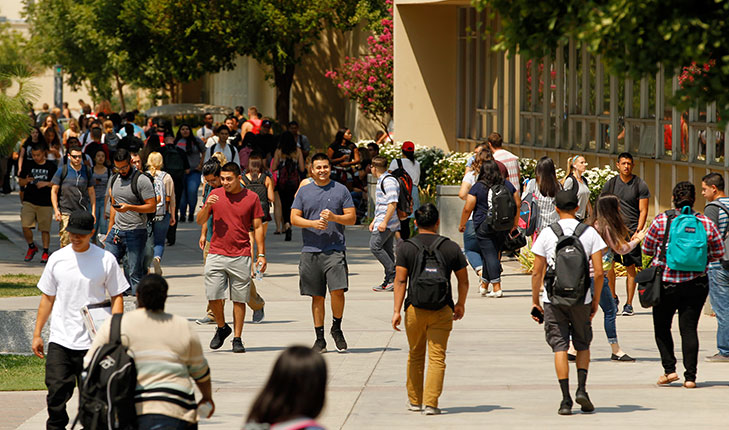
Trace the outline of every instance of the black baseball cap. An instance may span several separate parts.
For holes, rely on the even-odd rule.
[[[556,193],[555,199],[555,204],[558,209],[568,211],[574,209],[578,207],[578,201],[576,193],[572,190],[561,190]]]
[[[271,121],[266,119],[267,120],[263,120],[261,124],[263,126],[270,126],[272,125]]]
[[[94,219],[92,215],[88,212],[83,210],[77,210],[70,215],[68,224],[66,228],[67,232],[76,234],[85,235],[92,233],[94,226]]]

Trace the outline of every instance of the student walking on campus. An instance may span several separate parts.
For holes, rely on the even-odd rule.
[[[374,219],[368,227],[371,234],[369,243],[370,251],[384,267],[384,279],[381,284],[373,287],[373,291],[394,291],[395,265],[394,244],[395,234],[400,228],[400,222],[397,215],[397,206],[400,189],[400,184],[397,178],[387,174],[387,159],[382,156],[377,156],[372,159],[372,174],[377,178]]]
[[[24,260],[30,262],[39,249],[35,244],[32,229],[37,227],[41,234],[43,250],[40,262],[45,264],[49,258],[50,234],[51,224],[53,217],[53,210],[51,198],[52,179],[57,169],[55,165],[46,159],[46,148],[37,142],[30,147],[32,159],[25,162],[18,176],[19,185],[25,187],[25,192],[21,212],[21,223],[24,237],[29,246]]]
[[[71,246],[63,247],[51,255],[37,286],[42,293],[32,340],[32,351],[36,356],[46,359],[45,382],[48,389],[47,404],[49,418],[46,423],[46,429],[66,429],[69,419],[66,409],[66,404],[72,396],[75,386],[80,384],[84,356],[92,343],[90,334],[85,326],[81,311],[83,307],[102,304],[107,298],[107,293],[111,298],[110,313],[123,313],[122,294],[129,286],[113,255],[90,243],[94,226],[93,216],[85,210],[78,210],[69,215],[67,230]],[[51,316],[49,344],[45,353],[41,331]]]
[[[133,354],[137,377],[137,384],[134,397],[138,429],[187,429],[196,428],[198,406],[208,402],[212,407],[210,414],[204,418],[209,418],[215,410],[212,395],[210,369],[204,356],[198,335],[185,318],[165,312],[165,303],[168,296],[168,285],[164,278],[155,274],[144,276],[137,288],[137,309],[123,315],[120,325],[120,341]],[[84,358],[84,368],[90,364],[96,350],[109,343],[111,336],[111,317],[99,330]],[[201,399],[196,402],[193,387],[193,381],[201,393]]]
[[[465,305],[468,289],[467,263],[459,246],[448,238],[438,235],[439,215],[436,207],[428,202],[415,211],[415,220],[419,233],[415,238],[403,241],[398,247],[392,328],[400,332],[401,310],[405,306],[405,326],[409,347],[407,374],[408,411],[421,411],[426,415],[439,415],[438,401],[442,391],[445,372],[445,355],[453,321],[462,319],[465,313]],[[456,274],[458,294],[457,302],[452,301],[451,272]],[[426,345],[428,350],[428,369],[424,384]]]
[[[657,215],[648,229],[642,248],[644,254],[654,256],[652,265],[662,268],[662,289],[659,303],[652,308],[654,332],[664,372],[658,379],[658,385],[667,385],[679,379],[676,369],[676,361],[671,327],[674,316],[678,310],[679,329],[681,338],[684,369],[684,388],[696,388],[697,365],[699,342],[697,330],[699,320],[708,292],[707,268],[709,264],[720,260],[725,253],[724,244],[715,224],[707,217],[693,211],[695,200],[695,186],[686,181],[677,183],[673,190],[673,202],[675,209]],[[670,241],[670,247],[663,246]]]
[[[578,207],[578,197],[571,191],[562,190],[556,193],[555,200],[559,221],[543,229],[531,248],[535,258],[532,273],[532,318],[541,323],[543,319],[547,342],[554,353],[555,368],[562,394],[562,399],[558,411],[559,415],[570,415],[573,404],[569,389],[569,373],[568,350],[571,339],[576,349],[576,363],[578,378],[578,388],[574,397],[583,412],[591,412],[595,409],[585,389],[590,359],[589,347],[592,339],[591,321],[597,310],[602,291],[602,282],[591,284],[591,277],[598,280],[603,278],[602,252],[607,246],[595,229],[578,221],[575,217]],[[540,306],[540,290],[544,290],[541,299],[545,305]]]
[[[72,145],[68,152],[68,159],[62,162],[52,179],[51,200],[54,212],[55,220],[59,222],[60,247],[65,247],[70,241],[66,228],[69,220],[70,214],[78,210],[86,210],[95,213],[96,202],[91,170],[82,161],[83,154],[80,146]]]
[[[588,164],[582,155],[576,155],[569,158],[568,165],[567,174],[562,183],[563,190],[572,190],[577,194],[579,207],[576,217],[581,222],[585,221],[592,213],[592,207],[590,203],[590,197],[591,193],[589,187],[589,182],[583,175],[587,168]]]
[[[515,155],[507,150],[503,149],[503,139],[500,133],[494,132],[489,135],[487,142],[493,154],[493,159],[501,163],[506,167],[509,175],[504,177],[518,190],[520,189],[520,175],[519,158]]]
[[[147,240],[152,242],[152,259],[151,261],[154,273],[162,275],[161,260],[164,253],[166,239],[168,230],[171,225],[175,225],[177,221],[175,218],[176,210],[176,202],[175,185],[172,176],[167,173],[163,169],[164,166],[162,154],[155,152],[151,152],[147,159],[147,172],[153,180],[155,192],[156,205],[153,220],[151,224],[152,232],[151,236]],[[144,267],[149,267],[149,264],[145,264]]]
[[[725,256],[719,261],[710,262],[708,270],[709,292],[712,308],[716,314],[717,324],[717,346],[718,352],[705,359],[711,362],[729,362],[729,257],[725,251]],[[705,216],[715,223],[724,241],[726,248],[726,240],[729,235],[729,199],[724,192],[725,184],[723,177],[717,173],[710,173],[702,178],[702,194],[709,203],[705,208]]]
[[[145,274],[144,257],[148,232],[147,228],[148,220],[147,213],[155,213],[157,204],[153,181],[150,177],[132,166],[130,153],[123,148],[117,150],[113,158],[116,172],[110,179],[109,189],[111,209],[108,229],[104,242],[104,247],[116,257],[118,261],[125,261],[125,268],[128,275],[132,295],[136,294],[136,286]]]
[[[623,220],[629,231],[630,237],[625,239],[633,239],[635,234],[644,229],[648,212],[648,200],[650,196],[648,185],[640,178],[632,173],[634,166],[633,156],[629,153],[625,152],[618,155],[617,167],[619,174],[607,181],[604,186],[602,192],[615,195],[620,199]],[[635,313],[632,305],[636,287],[636,266],[642,267],[642,256],[640,248],[636,247],[633,251],[623,256],[615,255],[615,261],[625,266],[627,272],[626,283],[627,298],[622,312],[622,316],[631,316]],[[614,290],[616,281],[615,269],[611,267],[608,273],[608,278]]]
[[[329,290],[333,320],[331,331],[338,352],[347,351],[347,344],[341,328],[345,302],[345,293],[348,289],[348,273],[344,232],[344,225],[355,225],[356,213],[350,193],[345,186],[330,179],[331,171],[331,163],[326,154],[318,153],[312,157],[311,173],[314,182],[299,189],[292,206],[291,217],[292,224],[302,229],[303,246],[299,264],[299,286],[301,295],[312,297],[312,310],[316,340],[313,346],[314,351],[326,352],[326,341],[324,337],[325,300],[327,289]]]
[[[504,179],[499,170],[497,163],[491,159],[481,163],[478,181],[471,187],[463,209],[459,226],[459,231],[465,233],[468,220],[473,212],[473,224],[483,264],[481,276],[484,280],[484,284],[491,284],[493,292],[486,294],[486,285],[480,286],[480,293],[489,297],[499,298],[504,296],[501,286],[501,271],[500,254],[506,234],[518,226],[519,215],[517,209],[520,205],[519,193],[510,182]],[[502,219],[505,214],[507,219]]]
[[[536,239],[540,232],[559,220],[559,216],[555,209],[555,204],[554,200],[557,192],[562,189],[561,185],[557,179],[555,166],[553,160],[545,156],[538,161],[535,168],[535,178],[528,180],[520,199],[524,200],[531,196],[537,203],[539,214],[537,221],[536,229],[534,234]]]
[[[249,300],[250,294],[252,259],[249,232],[253,228],[258,248],[256,263],[262,272],[266,271],[265,241],[262,224],[263,213],[257,194],[242,187],[240,166],[233,162],[229,162],[222,166],[220,175],[222,187],[212,190],[206,200],[205,204],[196,217],[197,223],[203,226],[212,215],[214,228],[211,236],[209,253],[206,259],[204,271],[206,295],[218,327],[210,343],[210,349],[219,349],[229,335],[233,332],[233,353],[244,353],[245,349],[241,338],[245,315],[245,305]],[[223,306],[228,290],[233,304],[233,330],[226,324],[223,311]]]
[[[413,213],[420,206],[419,189],[421,170],[419,162],[415,158],[414,152],[415,150],[414,142],[407,141],[402,144],[402,157],[391,161],[389,168],[389,172],[394,172],[398,169],[404,169],[410,177],[412,181],[412,187],[411,194],[413,205]],[[412,215],[406,219],[400,221],[400,237],[404,240],[410,238],[410,219],[415,216]]]

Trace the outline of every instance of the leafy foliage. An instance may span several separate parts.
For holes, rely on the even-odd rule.
[[[729,1],[706,1],[692,2],[656,0],[567,0],[563,1],[535,0],[472,0],[472,4],[481,9],[490,7],[502,17],[502,27],[497,36],[497,48],[520,53],[529,58],[551,55],[560,43],[566,43],[570,38],[588,47],[589,52],[601,55],[609,71],[619,76],[628,75],[635,79],[648,75],[655,75],[660,65],[681,68],[695,64],[715,64],[679,88],[673,103],[683,110],[698,102],[710,103],[716,100],[720,118],[725,122],[729,117],[729,94],[725,90],[729,85],[729,21],[725,20],[729,13]]]
[[[26,71],[19,70],[14,73],[4,74],[0,74],[0,82],[6,83],[10,88],[0,91],[0,154],[7,155],[17,142],[19,136],[23,136],[30,130],[31,122],[27,114],[27,109],[28,103],[34,102],[37,97],[38,89],[30,81],[31,74]]]

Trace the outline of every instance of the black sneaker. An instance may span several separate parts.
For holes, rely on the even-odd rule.
[[[235,353],[243,353],[246,351],[245,350],[244,346],[240,337],[234,337],[232,341],[232,351]]]
[[[595,410],[594,406],[590,400],[588,395],[585,390],[578,390],[576,393],[575,401],[581,405],[582,412],[592,412]]]
[[[290,228],[285,231],[285,241],[291,241],[292,239],[292,232],[291,228]]]
[[[321,353],[325,353],[326,351],[326,341],[323,339],[317,339],[312,347],[313,351]]]
[[[633,316],[634,314],[634,310],[632,306],[633,305],[625,304],[623,308],[622,316]]]
[[[222,327],[217,327],[215,334],[210,343],[210,348],[215,350],[220,348],[223,344],[225,339],[233,332],[229,325],[226,324]]]
[[[561,403],[558,412],[559,415],[570,415],[572,414],[572,410],[573,402],[569,399],[563,399]]]
[[[341,353],[346,352],[347,348],[347,343],[344,337],[341,329],[338,330],[332,329],[330,333],[334,340],[337,351]]]

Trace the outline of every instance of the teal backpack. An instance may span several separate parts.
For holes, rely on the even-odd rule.
[[[678,211],[671,211],[675,217],[671,223],[668,237],[669,241],[667,246],[666,259],[667,267],[673,270],[693,272],[702,272],[706,269],[707,263],[707,234],[702,222],[692,212],[690,206],[685,206],[681,211],[679,215],[675,216]]]

